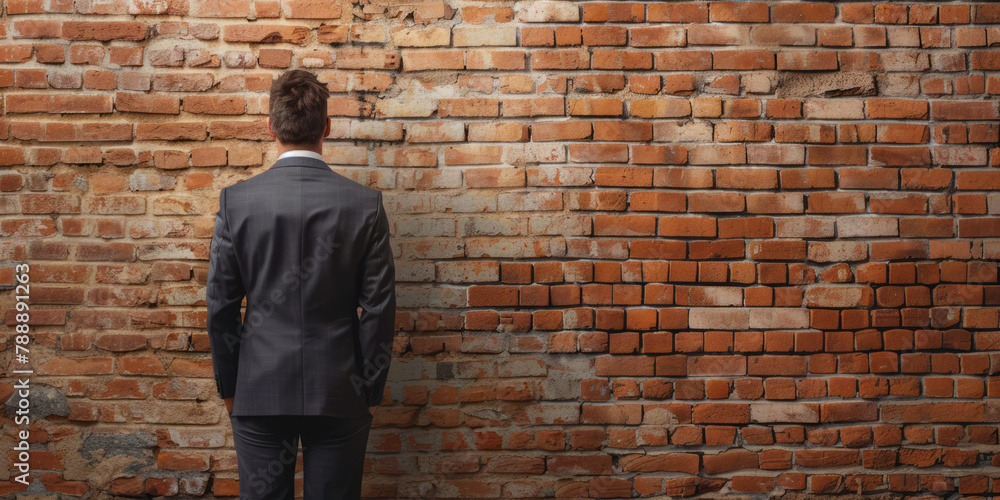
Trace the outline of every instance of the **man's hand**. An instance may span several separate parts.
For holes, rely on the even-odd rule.
[[[371,415],[374,415],[375,411],[375,408],[376,410],[377,406],[369,406],[368,409]]]
[[[225,404],[227,411],[227,413],[231,415],[233,407],[233,404],[234,398],[232,397],[228,398],[224,398],[223,400]]]

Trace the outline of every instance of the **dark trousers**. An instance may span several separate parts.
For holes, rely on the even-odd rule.
[[[292,500],[294,493],[294,478],[300,435],[303,449],[303,486],[304,500],[355,500],[360,499],[364,459],[373,416],[351,417],[277,415],[273,416],[230,416],[233,432],[238,463],[241,500]]]

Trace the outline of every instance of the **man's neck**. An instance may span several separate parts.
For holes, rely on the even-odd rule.
[[[279,156],[288,151],[298,150],[305,151],[311,151],[322,155],[322,142],[311,145],[286,144],[278,142],[277,152]]]

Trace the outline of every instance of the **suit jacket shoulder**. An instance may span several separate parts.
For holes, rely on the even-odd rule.
[[[359,183],[332,170],[324,172],[320,169],[310,169],[306,170],[317,170],[323,174],[319,179],[310,179],[310,181],[320,180],[322,182],[327,182],[330,186],[351,192],[356,197],[360,197],[371,204],[382,200],[382,194],[379,190]],[[261,189],[269,189],[278,176],[289,175],[295,168],[272,168],[244,180],[223,188],[222,191],[228,191],[228,194],[237,196],[256,193]],[[369,205],[372,209],[377,208],[373,205]]]

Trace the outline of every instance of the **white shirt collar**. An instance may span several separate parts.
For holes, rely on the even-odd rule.
[[[320,161],[324,161],[322,155],[313,151],[303,150],[289,150],[279,155],[278,159],[289,157],[309,157],[320,160]]]

